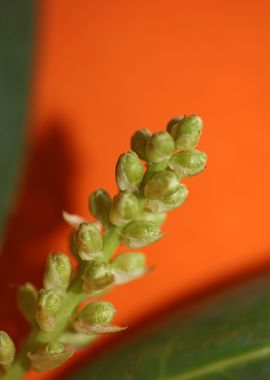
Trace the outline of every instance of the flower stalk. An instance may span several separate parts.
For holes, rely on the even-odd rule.
[[[146,275],[149,271],[146,264],[146,256],[141,252],[125,252],[113,257],[121,243],[130,248],[140,248],[160,240],[165,235],[161,228],[168,212],[182,205],[188,194],[187,186],[181,180],[199,173],[206,167],[207,155],[195,149],[201,135],[203,123],[199,115],[178,116],[169,122],[167,130],[152,134],[146,129],[137,131],[131,138],[131,150],[121,155],[116,165],[115,178],[119,191],[112,199],[105,189],[98,189],[89,196],[89,209],[96,220],[88,221],[81,217],[64,212],[63,217],[72,227],[71,250],[77,261],[77,268],[72,268],[69,257],[63,253],[49,254],[43,280],[44,289],[37,290],[30,282],[20,287],[18,294],[18,307],[33,328],[24,344],[17,353],[11,337],[6,332],[0,331],[0,364],[2,371],[0,380],[21,380],[30,368],[37,372],[50,370],[61,365],[72,356],[73,350],[90,342],[99,334],[120,332],[127,328],[113,325],[113,319],[116,311],[112,303],[95,301],[98,296],[108,291],[112,286],[122,284]],[[81,311],[80,305],[85,299],[90,301]]]

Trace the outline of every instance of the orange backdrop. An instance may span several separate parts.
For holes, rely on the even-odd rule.
[[[19,283],[28,279],[41,286],[41,275],[47,254],[51,251],[67,250],[66,236],[69,230],[61,219],[61,209],[88,217],[87,199],[90,192],[101,186],[113,193],[117,190],[114,181],[114,166],[119,154],[129,149],[129,138],[137,128],[150,128],[153,132],[163,129],[170,118],[178,114],[196,112],[204,118],[205,127],[199,148],[209,154],[209,165],[204,173],[187,181],[190,191],[189,199],[183,207],[171,213],[165,226],[166,236],[162,241],[145,249],[149,264],[155,266],[155,271],[143,279],[113,290],[106,298],[114,303],[118,310],[117,322],[131,326],[155,311],[209,284],[264,264],[270,264],[269,249],[270,182],[269,177],[270,156],[269,151],[270,127],[269,89],[270,85],[269,15],[270,1],[225,1],[139,0],[135,1],[109,0],[46,0],[38,4],[32,90],[28,131],[28,161],[23,182],[12,214],[1,260],[1,296],[6,302],[0,316],[1,328],[5,328],[19,341],[27,328],[16,310],[14,296]],[[51,379],[65,375],[59,370],[45,375],[30,374],[29,379]]]

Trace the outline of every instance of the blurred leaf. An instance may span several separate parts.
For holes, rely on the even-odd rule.
[[[123,345],[118,350],[106,355],[72,378],[78,380],[100,379],[121,380],[164,380],[217,380],[228,379],[263,380],[270,379],[270,280],[269,276],[235,288],[231,291],[197,306],[197,312],[187,318],[188,313],[182,311],[175,314],[173,318],[161,328],[142,337],[131,343]]]
[[[0,108],[0,215],[0,236],[2,235],[4,223],[11,203],[11,196],[15,194],[19,170],[22,160],[22,154],[24,131],[24,125],[26,113],[27,99],[29,84],[30,64],[31,60],[33,29],[33,0],[1,0],[0,3]]]

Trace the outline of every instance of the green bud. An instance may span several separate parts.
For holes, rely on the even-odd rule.
[[[183,117],[177,118],[170,122],[169,123],[167,128],[169,129],[171,134],[175,141],[176,147],[178,150],[191,149],[195,147],[198,143],[202,131],[203,125],[203,121],[200,116],[194,115],[191,115]]]
[[[165,131],[166,132],[158,132],[152,135],[150,139],[148,141],[146,147],[146,152],[147,160],[154,163],[157,163],[167,159],[172,155],[175,149],[175,145],[174,141],[172,137],[169,133]]]
[[[188,195],[188,191],[187,187],[183,184],[179,184],[179,188],[172,194],[159,200],[148,200],[146,204],[146,207],[150,210],[155,213],[159,213],[166,212],[170,211],[182,205],[186,199]]]
[[[52,289],[48,290],[40,289],[39,295],[37,303],[36,314],[36,320],[38,324],[42,330],[48,332],[53,331],[57,321],[57,315],[61,308],[62,304],[62,298]]]
[[[81,321],[83,321],[88,324],[93,325],[97,324],[101,325],[105,325],[111,323],[114,317],[115,313],[115,309],[112,303],[103,301],[99,302],[92,302],[87,305],[79,312],[78,317]]]
[[[159,240],[163,237],[164,233],[160,233],[160,229],[159,225],[151,222],[143,221],[133,221],[125,227],[122,231],[121,236],[123,243],[127,246],[131,248],[137,248],[145,246]]]
[[[146,161],[147,160],[146,155],[146,145],[148,140],[150,139],[151,135],[150,131],[146,129],[142,129],[135,132],[131,139],[131,146],[133,151],[135,151],[140,158]]]
[[[108,225],[110,223],[109,218],[109,213],[111,205],[111,199],[109,195],[106,190],[105,190],[101,188],[91,194],[89,198],[89,208],[92,215],[104,225]]]
[[[72,269],[70,261],[67,255],[60,253],[50,254],[48,257],[43,282],[45,290],[52,289],[61,294],[68,288],[70,282]]]
[[[18,305],[18,307],[22,314],[28,322],[32,325],[34,325],[36,321],[35,318],[35,313],[38,295],[38,293],[35,287],[29,282],[26,283],[19,287],[17,299]]]
[[[112,271],[115,277],[115,284],[121,284],[125,283],[142,276],[147,272],[145,264],[146,260],[145,255],[140,252],[135,252],[131,253],[124,253],[119,255],[113,260],[111,265],[112,267]]]
[[[65,361],[71,357],[73,353],[67,350],[63,344],[59,342],[50,342],[40,347],[35,353],[28,352],[27,355],[30,360],[31,368],[35,371],[39,372],[48,371],[56,368],[63,364]]]
[[[7,333],[3,331],[0,331],[0,364],[4,366],[8,366],[9,365],[13,362],[15,355],[16,349],[13,341]]]
[[[121,192],[115,196],[113,200],[112,206],[110,212],[110,219],[111,223],[117,226],[121,226],[133,220],[137,215],[139,211],[140,207],[138,198],[132,193]]]
[[[180,121],[184,119],[185,116],[176,116],[175,118],[171,119],[167,125],[167,128],[166,128],[169,133],[171,134],[171,132],[173,128],[177,123],[178,125]]]
[[[115,175],[117,184],[121,191],[126,191],[124,190],[134,191],[138,190],[138,188],[143,178],[144,172],[144,168],[142,163],[139,158],[135,152],[131,150],[128,152],[121,155],[118,160],[116,167]]]
[[[83,288],[84,292],[88,294],[97,291],[102,290],[113,283],[114,277],[111,271],[111,268],[109,263],[105,261],[99,260],[94,260],[89,263],[85,269],[82,277],[83,281]]]
[[[204,170],[206,166],[207,159],[207,155],[203,152],[194,149],[192,150],[185,150],[178,153],[174,155],[171,159],[170,163],[170,167],[175,173],[179,178],[186,178],[197,174]]]
[[[78,315],[75,319],[72,324],[73,328],[80,333],[89,334],[90,336],[93,334],[112,333],[122,331],[127,327],[122,327],[110,325],[115,313],[115,308],[111,303],[107,302],[92,302],[84,307],[84,308]]]
[[[145,209],[145,210],[142,211],[136,220],[140,220],[149,221],[154,223],[160,225],[164,223],[167,217],[167,213],[165,212],[154,212]]]
[[[163,170],[165,171],[155,173],[148,179],[145,185],[144,190],[144,194],[146,198],[159,200],[165,197],[173,194],[179,187],[179,183],[178,179],[174,173],[168,170]]]
[[[102,246],[102,236],[95,223],[82,223],[79,228],[76,234],[76,240],[78,249],[78,253],[80,257],[83,261],[88,261],[101,254]]]

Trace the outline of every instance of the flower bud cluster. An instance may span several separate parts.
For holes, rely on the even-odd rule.
[[[187,198],[188,192],[187,186],[179,181],[199,173],[205,168],[207,159],[206,154],[195,149],[201,135],[203,124],[202,119],[198,115],[179,116],[171,120],[167,126],[167,131],[157,132],[153,134],[147,129],[138,130],[131,138],[131,150],[121,155],[118,160],[115,172],[115,178],[120,192],[111,200],[105,190],[99,190],[90,196],[90,209],[93,215],[103,222],[105,228],[111,225],[118,227],[122,243],[131,248],[143,247],[160,239],[164,235],[160,230],[160,226],[166,218],[168,212],[182,205]],[[86,256],[80,253],[81,258],[86,260]],[[85,251],[81,247],[81,252]],[[146,161],[144,165],[142,160]]]
[[[48,255],[43,281],[43,289],[38,291],[30,282],[19,288],[18,297],[18,306],[24,316],[36,329],[40,328],[42,338],[31,345],[27,356],[32,368],[36,371],[44,371],[54,369],[66,361],[73,354],[65,346],[79,346],[88,342],[97,334],[118,332],[127,328],[111,324],[115,314],[115,308],[111,303],[94,301],[77,310],[78,303],[88,298],[95,298],[109,289],[115,284],[123,284],[143,276],[148,272],[145,255],[141,252],[122,253],[111,259],[112,254],[121,243],[132,249],[144,247],[161,239],[164,235],[160,227],[166,219],[168,212],[182,205],[188,195],[188,190],[182,179],[198,174],[205,168],[207,160],[206,154],[196,149],[203,127],[203,120],[196,115],[174,117],[167,125],[167,131],[152,133],[147,129],[138,130],[131,138],[131,149],[119,157],[115,170],[115,178],[119,191],[112,199],[105,189],[100,188],[89,196],[89,210],[97,221],[91,222],[82,217],[64,212],[63,217],[73,229],[70,249],[79,263],[73,274],[70,258],[62,252]],[[14,359],[15,347],[11,338],[4,332],[0,330],[0,366],[9,366]]]
[[[167,130],[151,134],[149,130],[143,129],[137,132],[132,136],[131,143],[132,150],[120,156],[116,168],[116,182],[121,192],[114,197],[110,210],[109,217],[112,224],[121,228],[121,238],[123,243],[132,248],[142,247],[160,239],[162,235],[159,230],[162,222],[166,217],[166,213],[182,205],[188,196],[188,190],[185,184],[178,181],[197,174],[205,168],[207,159],[206,154],[195,149],[201,135],[203,124],[202,119],[196,115],[176,117],[168,123]],[[144,173],[141,160],[146,161],[146,172]]]

